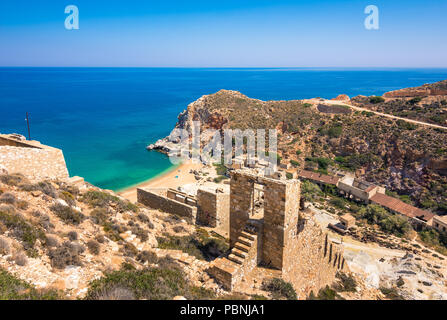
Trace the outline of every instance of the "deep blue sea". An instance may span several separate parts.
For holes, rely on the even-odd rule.
[[[178,113],[184,110],[188,104],[203,95],[213,93],[221,89],[237,90],[251,97],[264,100],[281,99],[297,99],[317,97],[331,98],[343,93],[353,96],[358,95],[380,95],[387,91],[447,79],[447,69],[254,69],[208,69],[156,68],[0,68],[0,133],[16,132],[27,136],[25,112],[30,112],[31,138],[62,149],[71,175],[77,175],[102,188],[119,190],[146,180],[172,167],[166,156],[145,150],[146,145],[169,134],[176,122]]]

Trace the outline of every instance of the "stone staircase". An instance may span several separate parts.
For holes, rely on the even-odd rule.
[[[237,241],[228,256],[228,259],[238,264],[242,265],[250,250],[255,243],[257,238],[257,234],[249,231],[242,231]]]
[[[232,288],[244,278],[246,274],[252,270],[257,264],[257,253],[258,227],[248,221],[243,230],[240,234],[234,246],[226,257],[221,257],[214,260],[210,269],[209,272],[222,286],[228,290],[232,290]]]

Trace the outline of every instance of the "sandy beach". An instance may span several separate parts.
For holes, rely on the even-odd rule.
[[[150,179],[142,183],[132,187],[126,189],[118,193],[118,194],[127,199],[133,202],[137,202],[137,188],[150,187],[154,188],[159,187],[163,187],[176,188],[185,184],[197,182],[193,174],[189,172],[192,170],[196,170],[200,169],[203,165],[199,163],[192,163],[190,160],[169,171],[159,176]]]

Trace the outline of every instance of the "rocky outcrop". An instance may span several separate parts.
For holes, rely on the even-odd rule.
[[[344,94],[341,94],[339,95],[335,98],[331,99],[334,101],[346,101],[344,102],[350,101],[350,97],[348,95]]]
[[[424,84],[423,86],[410,88],[406,88],[388,92],[383,95],[384,97],[389,98],[393,98],[416,97],[421,97],[441,95],[447,95],[447,80],[442,81],[431,84]]]

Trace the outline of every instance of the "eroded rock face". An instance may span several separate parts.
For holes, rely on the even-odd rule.
[[[442,81],[431,84],[426,84],[420,87],[406,88],[385,93],[383,96],[387,98],[415,97],[431,96],[440,95],[447,95],[447,80]]]
[[[338,95],[335,99],[334,97],[332,100],[337,101],[350,101],[350,97],[348,95],[344,94],[342,94]]]

